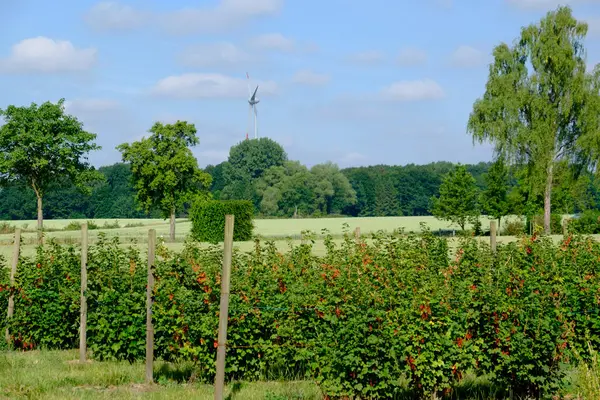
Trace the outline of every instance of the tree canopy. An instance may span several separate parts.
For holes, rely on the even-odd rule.
[[[447,220],[458,225],[464,231],[467,222],[474,223],[479,215],[478,205],[477,201],[478,195],[478,191],[474,177],[468,171],[464,165],[458,165],[444,177],[439,189],[439,197],[432,198],[432,204],[431,213],[436,217],[443,220]]]
[[[509,185],[509,171],[505,164],[503,159],[499,158],[492,165],[487,174],[484,175],[486,189],[482,191],[480,203],[482,212],[498,220],[498,226],[500,226],[501,218],[509,214],[510,205],[508,197]]]
[[[150,130],[151,136],[131,144],[125,143],[116,147],[122,154],[123,161],[130,163],[137,201],[147,212],[153,207],[159,208],[165,218],[170,217],[170,239],[175,240],[175,217],[177,208],[182,206],[185,201],[189,201],[192,196],[207,190],[211,182],[211,176],[199,169],[197,161],[189,147],[199,144],[195,126],[184,121],[178,121],[174,124],[164,124],[156,122]]]
[[[43,211],[42,200],[52,186],[62,183],[70,183],[83,192],[90,192],[89,184],[101,177],[89,164],[87,159],[89,152],[100,149],[94,142],[96,135],[84,130],[83,124],[74,117],[65,113],[63,98],[56,103],[46,102],[40,105],[33,103],[29,106],[19,107],[12,105],[0,111],[0,116],[6,122],[0,128],[0,183],[4,185],[20,182],[25,183],[34,190],[37,200],[37,208],[38,228],[40,240],[43,227]]]
[[[539,23],[523,28],[520,36],[513,46],[502,43],[493,50],[494,61],[491,65],[484,95],[475,102],[468,123],[468,129],[476,142],[491,141],[495,146],[496,152],[512,163],[524,166],[528,173],[533,196],[542,192],[544,200],[544,227],[546,233],[550,233],[551,201],[555,163],[564,160],[584,168],[595,166],[598,153],[599,115],[600,111],[598,69],[592,74],[586,73],[586,60],[583,42],[588,29],[587,24],[575,20],[569,7],[560,7],[550,12]]]

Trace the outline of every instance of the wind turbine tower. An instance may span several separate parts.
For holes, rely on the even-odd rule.
[[[257,98],[258,84],[252,93],[251,91],[250,80],[248,73],[246,73],[247,78],[248,82],[248,96],[249,94],[248,102],[249,106],[248,123],[248,132],[251,126],[252,120],[252,112],[254,115],[254,138],[256,139],[258,138],[257,115],[257,104],[261,101]]]

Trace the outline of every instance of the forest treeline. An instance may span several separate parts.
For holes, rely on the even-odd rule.
[[[309,168],[296,161],[289,161],[283,148],[274,141],[267,138],[242,142],[232,147],[229,159],[217,165],[209,165],[203,170],[212,176],[210,191],[215,199],[244,199],[253,201],[257,217],[319,217],[331,215],[366,216],[417,216],[430,215],[432,198],[438,196],[442,179],[457,166],[450,162],[438,162],[422,165],[411,164],[400,166],[380,165],[340,169],[333,163],[319,164]],[[93,185],[91,193],[86,195],[67,182],[57,182],[48,192],[44,206],[44,214],[51,219],[94,218],[161,218],[160,210],[142,211],[136,204],[131,169],[125,162],[98,168],[104,178]],[[0,190],[0,220],[36,219],[35,194],[29,186],[14,183]],[[600,195],[591,176],[579,190],[580,194],[573,194],[572,187],[556,187],[555,205],[566,214],[586,208],[599,208]],[[486,188],[486,176],[492,163],[483,162],[464,166],[474,178],[478,189],[483,192]],[[510,179],[509,192],[520,192],[517,179]],[[183,207],[177,216],[186,216],[188,207]]]

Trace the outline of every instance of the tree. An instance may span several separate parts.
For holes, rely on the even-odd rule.
[[[174,124],[163,124],[157,121],[150,130],[151,136],[131,144],[125,143],[120,145],[116,148],[121,152],[123,161],[131,164],[132,177],[136,191],[136,199],[147,212],[153,207],[160,209],[164,218],[170,217],[170,239],[175,241],[175,220],[176,210],[193,196],[206,191],[210,185],[211,181],[210,175],[200,170],[196,159],[192,153],[190,147],[199,144],[195,126],[184,121],[178,121]]]
[[[39,106],[34,103],[27,107],[8,106],[5,110],[0,110],[0,117],[4,118],[5,123],[0,129],[0,183],[5,184],[17,182],[26,182],[34,191],[37,201],[37,217],[38,239],[42,241],[43,221],[43,206],[42,201],[50,186],[63,180],[71,182],[83,192],[89,192],[89,183],[101,177],[87,162],[88,152],[100,149],[94,142],[96,135],[85,131],[82,124],[73,116],[65,114],[63,98],[56,103],[46,102]]]
[[[314,165],[310,171],[313,177],[314,181],[313,191],[315,196],[315,204],[318,210],[322,215],[333,214],[340,214],[345,207],[356,203],[356,194],[345,175],[342,174],[337,165],[330,162]]]
[[[477,204],[478,191],[474,177],[467,171],[466,167],[462,165],[458,165],[445,176],[439,188],[439,197],[434,197],[432,200],[433,205],[430,212],[438,219],[447,220],[460,226],[463,231],[467,222],[475,222],[479,215]]]
[[[489,216],[493,217],[498,220],[498,227],[500,227],[501,219],[509,213],[509,203],[508,196],[509,184],[508,179],[509,177],[508,170],[502,158],[498,158],[489,170],[487,174],[484,175],[485,189],[482,193],[480,203],[482,211]]]
[[[535,192],[543,193],[544,199],[544,231],[550,235],[551,198],[554,174],[553,169],[557,161],[564,160],[586,167],[595,166],[597,151],[591,145],[597,145],[599,104],[598,93],[600,72],[597,66],[595,74],[587,74],[583,40],[587,32],[587,25],[574,19],[570,7],[560,7],[555,11],[550,12],[536,25],[531,25],[522,29],[519,40],[511,47],[503,43],[493,50],[494,61],[489,70],[489,76],[484,95],[475,102],[468,123],[468,131],[477,142],[489,141],[494,144],[496,153],[505,157],[509,162],[526,166]]]
[[[221,198],[228,199],[251,200],[258,206],[259,199],[255,197],[256,192],[255,183],[268,169],[274,166],[282,166],[287,159],[287,155],[281,145],[269,138],[262,138],[242,141],[236,145],[231,147],[228,160],[223,166],[222,174],[225,182],[225,186],[221,193]]]

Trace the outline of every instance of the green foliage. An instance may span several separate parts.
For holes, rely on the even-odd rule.
[[[137,200],[148,213],[154,206],[162,211],[163,218],[171,217],[171,238],[174,239],[174,219],[176,210],[193,197],[204,192],[210,186],[211,176],[199,169],[197,161],[189,147],[199,143],[194,125],[182,121],[178,121],[174,124],[163,125],[157,121],[150,130],[151,136],[131,144],[125,143],[116,148],[122,153],[123,161],[130,163]]]
[[[580,234],[600,234],[600,211],[596,210],[586,210],[577,218],[569,220],[568,224],[568,228],[569,232]]]
[[[511,220],[506,222],[502,231],[502,235],[509,236],[518,236],[522,235],[527,232],[526,228],[526,224],[521,220]]]
[[[190,212],[190,218],[192,222],[191,237],[200,242],[218,243],[224,241],[224,232],[225,216],[228,214],[234,215],[234,241],[246,241],[252,239],[253,227],[253,206],[251,202],[243,200],[207,200],[200,198],[194,202]]]
[[[100,174],[88,165],[87,158],[89,152],[100,149],[94,142],[96,135],[85,131],[81,122],[64,112],[64,98],[55,103],[47,102],[39,106],[33,103],[28,107],[9,106],[4,110],[0,110],[0,117],[4,118],[5,124],[0,127],[0,161],[0,183],[4,184],[18,182],[30,186],[38,197],[39,216],[41,216],[41,200],[51,186],[58,183],[69,182],[86,193],[90,192],[89,184],[101,178]],[[41,229],[41,217],[38,222]]]
[[[109,241],[101,234],[98,245],[90,247],[88,267],[88,342],[89,348],[97,359],[104,360],[127,360],[131,362],[145,357],[145,328],[146,314],[145,303],[146,297],[145,290],[147,282],[147,264],[141,261],[138,251],[131,249],[125,249],[119,246],[118,238]]]
[[[465,166],[459,165],[444,177],[439,189],[440,197],[431,199],[433,204],[431,211],[433,215],[440,219],[447,220],[458,225],[463,231],[467,222],[473,222],[479,217],[479,211],[477,207],[477,201],[478,193],[473,176],[466,170]]]
[[[223,199],[248,200],[252,202],[258,208],[258,200],[255,196],[256,192],[255,185],[257,179],[261,178],[268,169],[274,166],[282,166],[287,160],[287,154],[280,144],[268,138],[258,138],[260,139],[247,140],[243,141],[236,145],[231,147],[227,163],[223,163],[222,172],[221,172],[224,185],[219,197]]]
[[[593,167],[598,160],[597,135],[600,110],[600,73],[586,74],[586,60],[583,42],[588,30],[587,24],[576,21],[569,7],[560,7],[549,13],[537,24],[522,28],[520,37],[512,47],[502,43],[493,50],[494,61],[490,66],[488,82],[483,97],[475,102],[468,124],[468,130],[476,141],[492,141],[497,152],[511,162],[526,167],[533,195],[542,194],[544,198],[545,216],[550,214],[555,162],[565,160],[582,168]],[[550,222],[548,218],[544,223],[545,232],[550,234]]]
[[[36,256],[31,258],[22,258],[19,263],[16,277],[17,289],[15,296],[15,314],[9,325],[14,346],[21,349],[46,348],[51,349],[74,348],[78,345],[79,305],[80,281],[80,258],[72,247],[63,247],[53,243],[45,248],[39,247]]]
[[[282,255],[272,243],[257,243],[254,251],[244,254],[234,253],[231,282],[226,380],[314,379],[329,398],[392,398],[402,396],[452,395],[452,390],[466,374],[484,377],[501,390],[496,396],[546,398],[556,393],[563,380],[563,365],[581,359],[589,363],[600,346],[597,297],[600,286],[600,243],[587,238],[570,236],[557,246],[551,240],[528,237],[498,248],[496,256],[474,239],[462,238],[454,257],[449,258],[447,240],[427,233],[421,236],[375,235],[370,243],[356,243],[350,235],[337,247],[330,236],[325,239],[327,254],[315,257],[310,243],[294,247]],[[158,247],[153,318],[155,329],[155,357],[172,362],[193,361],[196,379],[207,383],[214,380],[222,250],[219,246],[205,248],[189,243],[180,254]],[[95,359],[143,360],[144,356],[146,262],[134,251],[102,238],[89,252],[88,339]],[[32,259],[23,259],[19,268],[15,320],[10,326],[19,348],[77,348],[79,283],[77,279],[78,255],[71,248],[51,246]]]
[[[481,199],[479,203],[483,213],[496,219],[501,222],[501,218],[509,214],[509,206],[508,195],[509,185],[508,187],[509,172],[502,158],[498,158],[492,165],[487,174],[484,175],[486,186],[485,190],[481,194]]]
[[[533,228],[533,232],[538,233],[543,233],[544,219],[543,215],[536,215],[531,217],[527,217],[525,227],[526,233],[531,234],[530,229]],[[563,231],[562,221],[563,219],[562,215],[558,214],[551,214],[551,226],[552,232],[560,235]]]
[[[293,216],[322,215],[341,214],[343,210],[356,202],[356,195],[346,176],[342,174],[337,165],[330,163],[315,165],[310,170],[298,162],[286,161],[283,166],[274,166],[268,169],[260,179],[256,180],[255,186],[257,195],[260,200],[260,211],[263,215],[292,217]]]

